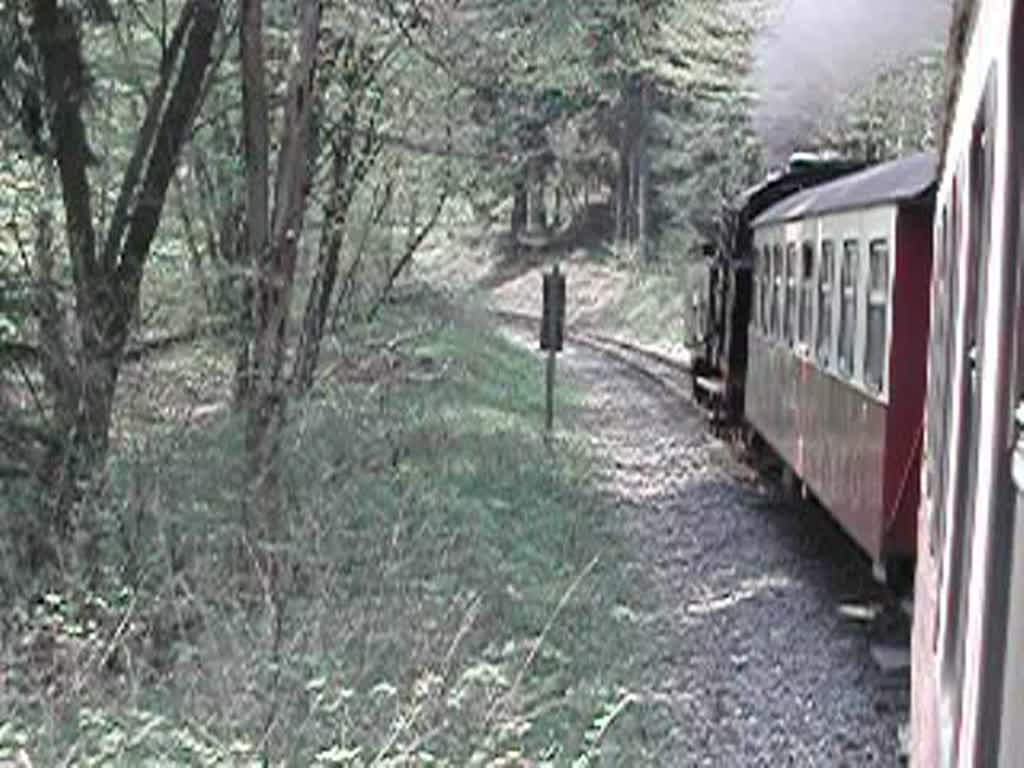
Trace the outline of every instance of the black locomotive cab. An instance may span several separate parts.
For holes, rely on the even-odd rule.
[[[691,310],[693,317],[691,340],[696,350],[692,360],[692,382],[695,400],[707,406],[715,425],[739,425],[743,415],[748,346],[748,329],[751,319],[754,255],[752,222],[758,215],[777,202],[802,189],[826,182],[861,169],[863,164],[832,158],[822,158],[806,154],[795,154],[784,171],[774,173],[763,182],[743,192],[724,216],[720,244],[705,243],[701,248],[701,267],[696,278],[691,279]]]

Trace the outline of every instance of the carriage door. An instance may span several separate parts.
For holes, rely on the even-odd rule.
[[[994,701],[990,697],[986,704],[999,729],[998,733],[988,735],[999,747],[999,765],[1015,765],[1024,747],[1024,735],[1018,726],[1024,721],[1024,211],[1024,194],[1019,186],[1024,170],[1024,159],[1018,156],[1016,165],[1018,169],[1016,199],[1008,209],[1010,226],[1015,225],[1016,247],[1008,259],[1015,261],[1016,292],[1004,317],[1015,338],[1016,369],[1013,383],[1009,438],[1010,445],[1008,467],[1010,482],[1006,482],[1006,470],[999,475],[1003,492],[999,494],[993,531],[992,583],[990,594],[992,630],[997,638],[989,654],[992,660],[986,670]],[[1018,155],[1024,154],[1024,136],[1016,148]]]
[[[1001,727],[999,747],[1000,751],[1000,765],[1012,765],[1024,748],[1024,735],[1014,725],[1024,722],[1024,370],[1022,348],[1024,341],[1024,279],[1018,277],[1016,323],[1018,366],[1016,382],[1017,404],[1014,420],[1016,438],[1012,456],[1012,517],[1004,521],[1004,534],[1002,542],[1005,547],[1004,572],[997,581],[997,597],[1002,586],[1001,596],[1005,598],[1005,638],[1000,673],[1002,690],[997,692],[1002,697],[999,702]],[[1024,231],[1018,242],[1018,259],[1024,252]]]
[[[1002,619],[1005,627],[1002,669],[997,670],[1002,683],[1001,698],[999,704],[1001,727],[999,746],[1000,765],[1012,765],[1024,748],[1024,735],[1016,725],[1024,722],[1024,209],[1024,96],[1018,88],[1009,93],[1008,116],[1009,138],[1007,224],[1005,238],[1010,254],[1007,260],[1017,276],[1016,294],[1003,318],[1015,333],[1016,371],[1011,435],[1012,446],[1010,498],[1005,500],[1006,508],[1014,510],[1003,522],[1002,530],[997,530],[997,541],[1002,543],[1003,574],[998,574],[996,594],[1006,598]],[[1024,72],[1024,8],[1018,6],[1014,20],[1010,59],[1011,71]]]
[[[1010,417],[1016,401],[1016,374],[1013,351],[1017,286],[1016,225],[1010,237],[1006,225],[1017,216],[1006,207],[1015,199],[1017,181],[1004,173],[1007,151],[1002,144],[997,170],[997,145],[1007,138],[1007,126],[1002,120],[996,71],[991,72],[985,94],[983,124],[978,128],[970,159],[976,168],[971,181],[972,251],[976,249],[982,282],[978,312],[978,339],[984,338],[977,358],[982,369],[975,372],[973,384],[976,400],[979,386],[985,390],[980,399],[986,403],[986,417],[983,423],[976,405],[972,417],[974,436],[978,445],[972,452],[968,502],[973,513],[972,527],[978,540],[968,577],[971,582],[969,608],[971,612],[965,697],[965,718],[970,718],[962,732],[970,741],[962,747],[971,756],[965,765],[998,765],[1005,649],[1008,545],[1012,540],[1012,510],[1016,502],[1011,480],[1011,458],[1016,431]],[[978,482],[978,466],[985,467],[983,483]]]
[[[986,301],[985,268],[990,239],[989,217],[992,177],[991,133],[989,129],[990,101],[994,91],[991,80],[975,123],[968,160],[966,209],[954,224],[956,241],[967,238],[966,248],[960,248],[951,256],[964,258],[966,269],[961,273],[956,262],[952,265],[954,290],[960,273],[965,279],[961,294],[962,308],[963,327],[950,329],[960,334],[960,344],[954,343],[955,356],[948,358],[956,362],[949,401],[959,416],[959,428],[954,427],[949,449],[952,453],[948,467],[952,498],[947,508],[951,518],[944,533],[949,537],[946,543],[942,583],[942,623],[940,659],[940,683],[942,687],[945,765],[960,765],[957,742],[962,719],[963,685],[967,649],[965,645],[968,615],[981,607],[969,605],[969,587],[980,452],[980,437],[981,331]]]

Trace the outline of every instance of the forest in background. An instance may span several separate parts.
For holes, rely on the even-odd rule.
[[[215,620],[251,633],[254,613],[263,616],[261,684],[283,690],[281,655],[309,618],[351,595],[308,591],[312,561],[299,544],[315,535],[325,562],[357,545],[345,538],[366,523],[380,489],[362,479],[381,471],[388,479],[388,515],[413,502],[430,507],[430,494],[403,475],[404,460],[453,427],[428,426],[431,396],[392,390],[388,372],[404,364],[403,381],[433,380],[441,346],[462,366],[464,387],[484,386],[457,329],[426,324],[449,316],[451,307],[399,295],[417,254],[428,248],[478,250],[480,259],[528,259],[531,244],[574,241],[595,230],[628,270],[684,267],[702,241],[721,239],[730,202],[769,168],[751,116],[759,98],[749,78],[758,37],[778,12],[767,0],[639,0],[578,3],[474,0],[374,0],[368,3],[261,0],[0,0],[0,526],[0,586],[7,669],[31,670],[12,690],[49,690],[22,710],[56,752],[89,742],[88,722],[78,717],[80,741],[58,735],[67,719],[129,676],[136,680],[131,712],[143,710],[145,680],[161,680]],[[886,66],[836,100],[807,135],[807,147],[875,161],[934,144],[943,61],[939,50]],[[223,715],[226,733],[239,724],[254,755],[312,754],[280,725],[306,705],[291,701]],[[148,728],[175,743],[197,732],[130,720],[128,710],[94,721],[100,735]],[[565,561],[585,570],[593,551],[582,548]],[[557,473],[543,482],[564,492],[576,482]],[[175,699],[181,712],[196,704],[193,686]],[[299,594],[307,611],[284,631]],[[395,351],[426,340],[412,362]],[[314,492],[349,495],[339,509]],[[341,444],[374,444],[364,456]],[[321,727],[336,727],[337,701]],[[229,611],[223,589],[241,602]],[[497,711],[478,726],[494,730]],[[221,581],[198,585],[203,572]]]

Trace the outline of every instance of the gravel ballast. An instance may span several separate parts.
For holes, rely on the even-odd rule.
[[[781,501],[772,484],[736,458],[733,449],[708,433],[703,416],[692,405],[607,355],[570,344],[559,358],[558,379],[582,392],[583,404],[570,429],[585,436],[595,453],[598,481],[620,517],[631,559],[626,568],[651,594],[643,621],[655,650],[645,662],[644,694],[664,704],[671,720],[670,735],[662,750],[665,766],[888,766],[901,765],[899,727],[908,720],[909,674],[905,669],[883,670],[872,660],[872,646],[906,646],[910,628],[893,592],[874,583],[868,561],[825,513],[807,503]],[[524,343],[536,342],[514,332]]]

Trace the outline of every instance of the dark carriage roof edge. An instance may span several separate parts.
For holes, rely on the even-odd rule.
[[[877,165],[830,182],[809,188],[783,199],[758,216],[752,224],[756,227],[867,207],[912,201],[928,194],[936,183],[937,159],[933,152],[924,152],[897,160]]]
[[[776,189],[790,188],[788,194],[792,194],[811,185],[820,184],[865,168],[865,163],[837,157],[814,160],[793,161],[785,170],[777,170],[764,179],[740,192],[735,199],[737,209],[741,209],[752,203],[757,197]]]

